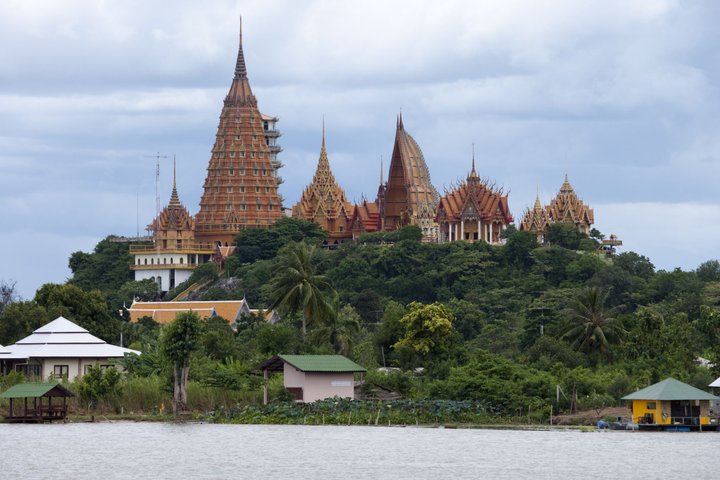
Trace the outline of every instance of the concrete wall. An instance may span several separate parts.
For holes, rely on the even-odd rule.
[[[171,265],[166,265],[163,269],[135,270],[135,280],[138,281],[145,279],[154,279],[156,282],[158,277],[162,278],[161,286],[163,291],[166,291],[170,289],[170,275]],[[175,269],[175,286],[176,286],[188,279],[192,273],[192,270],[188,269]]]
[[[78,377],[83,375],[87,366],[91,366],[109,365],[111,361],[107,358],[48,358],[41,361],[42,369],[41,376],[45,379],[49,379],[53,377],[54,371],[56,365],[68,365],[68,379],[71,381]]]

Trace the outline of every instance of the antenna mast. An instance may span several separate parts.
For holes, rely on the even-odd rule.
[[[160,169],[160,158],[165,159],[169,157],[165,155],[161,155],[158,151],[155,155],[146,155],[145,158],[156,158],[155,186],[156,210],[155,221],[159,217],[160,209],[159,183]]]

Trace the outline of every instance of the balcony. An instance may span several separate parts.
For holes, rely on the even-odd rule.
[[[166,264],[158,263],[155,264],[136,264],[130,265],[130,270],[166,270],[170,269],[179,270],[192,270],[201,265],[196,263],[192,264],[164,263]]]
[[[279,160],[276,159],[271,161],[271,164],[274,169],[278,169],[283,167],[285,165]]]
[[[205,254],[210,254],[214,253],[215,247],[212,243],[188,243],[180,246],[174,245],[164,248],[159,245],[130,245],[129,252],[131,255],[146,254],[151,254],[156,252],[171,253]]]
[[[268,148],[271,153],[275,153],[276,154],[282,152],[283,150],[282,146],[278,145],[269,145]]]
[[[266,137],[272,137],[276,138],[280,136],[281,136],[281,132],[279,130],[275,129],[265,129],[264,128],[263,133]]]

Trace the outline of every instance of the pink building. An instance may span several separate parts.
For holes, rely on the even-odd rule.
[[[268,374],[272,372],[283,372],[285,389],[299,402],[304,402],[308,403],[327,398],[337,397],[354,398],[354,374],[358,372],[363,373],[366,369],[347,358],[341,355],[276,355],[260,365],[258,369],[262,370],[266,381],[264,389],[264,403],[267,404],[267,382]]]

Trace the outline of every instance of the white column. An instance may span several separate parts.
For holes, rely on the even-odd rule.
[[[490,226],[490,242],[488,243],[493,243],[494,241],[494,235],[493,237],[494,231],[494,223],[491,223]]]
[[[477,238],[479,242],[482,238],[481,233],[481,222],[479,219],[477,222]]]
[[[454,234],[454,238],[457,242],[458,238],[458,224],[459,223],[455,222]]]
[[[461,219],[460,225],[461,229],[460,239],[463,240],[465,239],[464,234],[464,219]]]

